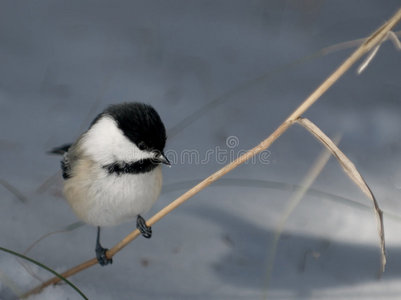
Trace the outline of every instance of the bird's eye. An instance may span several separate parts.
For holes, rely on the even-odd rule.
[[[147,148],[145,143],[142,141],[138,143],[138,148],[141,150],[145,150]]]

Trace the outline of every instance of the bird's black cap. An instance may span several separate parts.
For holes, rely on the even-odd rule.
[[[163,123],[159,115],[153,107],[147,104],[134,102],[136,103],[126,103],[111,105],[95,118],[91,125],[95,124],[101,117],[108,115],[112,117],[127,138],[138,146],[141,150],[156,151],[162,153],[166,142],[166,131]]]

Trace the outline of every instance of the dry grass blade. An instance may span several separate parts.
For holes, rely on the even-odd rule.
[[[84,225],[84,223],[80,221],[77,222],[73,223],[59,230],[58,230],[44,234],[31,244],[31,245],[21,254],[26,255],[35,247],[42,241],[50,236],[61,233],[65,233],[76,229]],[[28,264],[21,260],[18,260],[21,265],[29,274],[40,282],[44,283],[44,280],[37,275],[35,273],[31,267],[32,266]]]
[[[391,42],[392,40],[393,46],[394,44],[395,49],[400,51],[401,49],[401,42],[398,38],[397,33],[392,31],[389,31],[388,36],[388,38]]]
[[[396,50],[401,50],[401,43],[397,36],[393,31],[389,31],[385,37],[378,43],[376,47],[373,48],[370,52],[370,53],[360,66],[359,66],[357,70],[357,74],[361,74],[366,68],[370,63],[376,55],[381,46],[385,41],[390,40],[393,44]]]
[[[61,171],[57,171],[56,173],[50,176],[42,183],[37,187],[36,192],[37,193],[41,194],[45,192],[56,182],[60,180],[61,176]]]
[[[17,198],[20,202],[25,203],[27,202],[27,200],[25,196],[15,187],[5,180],[4,179],[0,179],[0,185],[1,185],[5,188]]]
[[[43,240],[52,235],[58,234],[60,233],[64,233],[75,230],[76,229],[84,225],[84,223],[80,221],[76,222],[75,222],[59,230],[56,230],[45,234],[40,237],[29,246],[23,253],[25,255],[27,255],[29,251],[30,251]]]
[[[379,237],[380,237],[381,259],[381,271],[384,272],[386,263],[385,238],[384,235],[383,214],[374,196],[369,187],[358,171],[354,164],[350,161],[346,155],[341,151],[331,139],[326,135],[313,123],[309,120],[304,118],[300,118],[295,121],[301,125],[314,135],[321,143],[325,145],[337,159],[347,175],[350,177],[363,192],[366,196],[372,200],[374,208],[375,213],[377,218]]]
[[[370,53],[363,62],[358,68],[357,70],[357,74],[361,74],[367,67],[376,55],[379,49],[380,49],[381,43],[379,44],[373,48]]]

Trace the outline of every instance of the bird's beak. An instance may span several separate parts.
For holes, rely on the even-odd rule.
[[[171,166],[171,164],[170,162],[167,158],[164,153],[162,153],[158,156],[158,161],[159,159],[160,163],[162,163],[166,165]]]

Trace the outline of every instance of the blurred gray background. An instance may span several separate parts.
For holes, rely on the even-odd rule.
[[[165,122],[169,136],[166,149],[180,155],[187,150],[196,150],[202,160],[207,151],[218,147],[238,153],[254,146],[271,133],[355,48],[350,48],[324,54],[320,50],[338,43],[365,37],[378,27],[400,7],[400,1],[347,0],[215,1],[4,1],[0,2],[0,145],[1,245],[22,252],[43,234],[64,228],[77,220],[62,198],[59,159],[46,153],[51,148],[73,141],[87,128],[93,118],[112,102],[137,101],[153,104]],[[270,282],[267,283],[267,260],[275,227],[291,194],[291,185],[299,184],[322,148],[309,134],[299,127],[291,128],[271,147],[267,161],[250,163],[240,167],[189,201],[154,227],[154,237],[149,241],[140,238],[116,256],[113,266],[105,268],[95,267],[74,277],[73,281],[94,299],[177,299],[263,299],[267,289],[272,299],[314,299],[331,298],[396,299],[400,292],[400,206],[401,171],[400,166],[401,54],[387,41],[363,74],[357,77],[355,66],[305,114],[330,136],[342,133],[341,147],[361,171],[385,212],[389,259],[388,270],[381,281],[377,281],[379,257],[375,219],[369,208],[370,203],[342,172],[335,161],[331,160],[312,188],[329,193],[325,198],[308,195],[290,218],[280,244]],[[60,271],[92,257],[96,230],[87,225],[68,233],[56,235],[43,241],[28,254]],[[178,159],[170,169],[164,169],[165,187],[162,196],[147,218],[196,183],[223,166],[214,156],[203,164]],[[105,230],[104,245],[110,247],[131,230],[133,223]],[[28,275],[24,281],[14,278],[25,290],[38,283]],[[1,254],[0,270],[10,270],[9,256]],[[54,293],[64,293],[69,297],[77,296],[66,287],[61,287]],[[238,144],[230,148],[226,140],[234,135]]]

